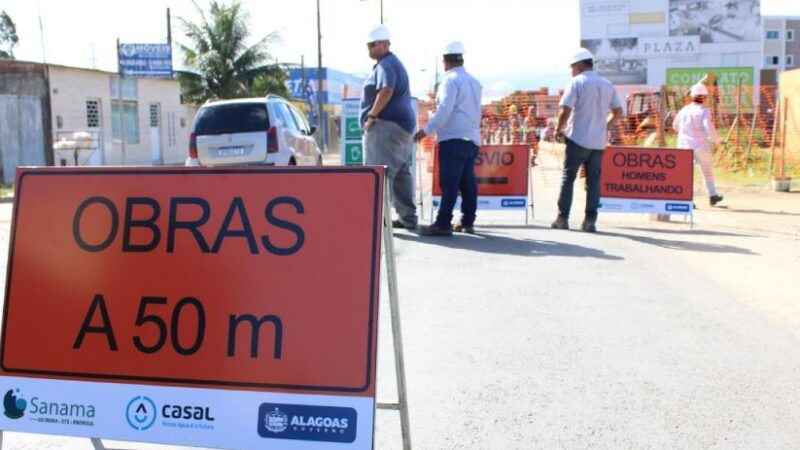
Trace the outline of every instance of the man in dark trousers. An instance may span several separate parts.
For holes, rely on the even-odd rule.
[[[425,127],[417,132],[414,138],[417,142],[427,135],[436,132],[438,145],[439,181],[442,193],[442,198],[435,223],[430,226],[420,227],[420,234],[436,236],[452,236],[453,230],[474,234],[474,224],[476,216],[478,190],[474,170],[475,161],[480,148],[481,139],[480,126],[482,85],[463,68],[464,45],[457,41],[448,45],[444,51],[443,62],[446,73],[443,81],[438,89],[436,97],[437,110]],[[462,198],[461,210],[462,214],[460,223],[453,227],[451,223],[459,191]]]
[[[559,215],[551,226],[557,229],[569,229],[568,220],[572,203],[574,182],[578,171],[582,165],[586,165],[587,189],[587,196],[584,220],[581,229],[587,232],[596,232],[596,224],[600,194],[600,181],[602,157],[607,141],[607,132],[622,115],[622,104],[612,83],[593,72],[593,54],[582,47],[574,56],[571,64],[572,78],[563,94],[560,104],[560,110],[556,129],[557,135],[566,137],[566,147],[558,205]]]
[[[367,165],[383,165],[387,167],[386,175],[391,186],[392,202],[400,219],[392,221],[394,228],[416,228],[418,219],[414,199],[413,180],[410,168],[413,149],[411,137],[416,127],[416,115],[412,108],[408,75],[402,63],[390,50],[390,34],[388,28],[382,25],[375,28],[370,32],[367,45],[370,58],[377,61],[370,76],[364,82],[361,103],[361,122],[364,133],[364,146]]]

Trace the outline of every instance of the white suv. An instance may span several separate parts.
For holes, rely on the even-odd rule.
[[[309,125],[302,113],[284,98],[274,95],[269,95],[265,98],[252,98],[216,101],[205,104],[199,110],[194,120],[190,137],[190,150],[185,165],[189,166],[262,164],[283,166],[290,165],[322,165],[322,155],[313,136],[316,128]]]

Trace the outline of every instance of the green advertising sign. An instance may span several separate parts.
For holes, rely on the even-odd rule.
[[[340,134],[341,146],[341,165],[364,165],[364,156],[362,140],[362,135],[360,123],[360,99],[342,99],[342,105],[341,130]]]
[[[345,165],[363,165],[364,161],[363,148],[361,143],[349,142],[345,144],[345,156],[344,161]]]
[[[362,136],[361,131],[360,125],[358,117],[345,117],[345,136],[346,140],[360,140]]]
[[[735,112],[737,107],[737,90],[741,82],[742,107],[745,111],[753,109],[753,89],[754,71],[752,67],[718,67],[716,68],[667,68],[666,84],[668,89],[678,88],[682,91],[687,91],[709,73],[713,73],[717,78],[717,84],[720,94],[721,107],[727,112]]]

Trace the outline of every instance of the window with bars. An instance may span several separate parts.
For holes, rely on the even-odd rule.
[[[100,128],[99,105],[99,100],[86,100],[86,124],[87,128]]]
[[[159,109],[158,104],[150,104],[149,107],[150,127],[158,127],[159,125]]]

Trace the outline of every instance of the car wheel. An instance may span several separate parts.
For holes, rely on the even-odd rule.
[[[292,158],[290,158],[288,165],[291,166],[295,166],[297,165],[296,161],[293,156]]]

